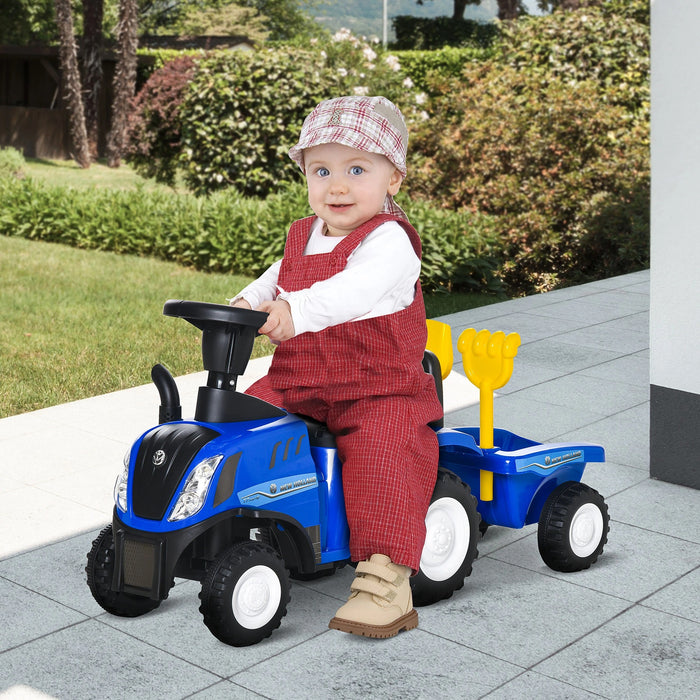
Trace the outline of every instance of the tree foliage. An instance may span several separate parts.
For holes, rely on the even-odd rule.
[[[610,6],[523,20],[505,28],[501,52],[492,62],[466,64],[459,78],[434,75],[428,92],[434,97],[428,108],[432,118],[412,138],[413,172],[406,185],[414,195],[441,202],[450,209],[489,213],[496,217],[504,246],[503,277],[511,293],[529,293],[575,282],[629,271],[648,265],[649,199],[648,26],[629,20],[645,0],[632,0],[618,16]]]
[[[47,43],[58,40],[58,29],[55,19],[54,0],[2,0],[2,20],[0,24],[0,44],[23,45],[34,43]]]

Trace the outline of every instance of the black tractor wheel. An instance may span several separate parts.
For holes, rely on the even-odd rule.
[[[114,545],[112,525],[108,525],[99,534],[97,538],[93,541],[92,548],[87,555],[87,565],[85,570],[87,575],[87,583],[94,598],[103,609],[114,615],[125,617],[135,617],[145,614],[158,607],[161,601],[127,593],[111,591],[114,568]]]
[[[471,494],[469,487],[449,471],[440,469],[426,518],[426,539],[422,553],[419,572],[410,579],[414,605],[420,606],[428,605],[449,597],[463,587],[465,578],[471,574],[473,560],[477,557],[477,541],[479,537],[479,516],[476,509],[476,500]]]
[[[200,611],[203,615],[205,624],[217,639],[232,646],[247,646],[255,644],[268,636],[278,627],[286,613],[286,607],[290,599],[289,576],[282,559],[275,549],[264,543],[246,541],[235,545],[220,555],[209,568],[202,584]]]
[[[562,572],[573,572],[589,568],[601,554],[606,543],[609,530],[609,518],[608,509],[602,496],[595,490],[584,484],[576,482],[567,482],[558,486],[547,499],[540,515],[538,527],[538,548],[543,561],[554,570]]]

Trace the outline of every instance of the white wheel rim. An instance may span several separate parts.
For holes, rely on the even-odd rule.
[[[234,616],[239,624],[248,629],[258,629],[271,620],[279,606],[281,598],[281,586],[277,575],[272,569],[266,566],[259,565],[250,568],[239,579],[234,589],[231,603]]]
[[[441,581],[446,580],[456,573],[462,564],[468,551],[470,539],[470,525],[468,516],[462,505],[456,499],[444,497],[435,501],[430,505],[426,517],[426,538],[421,558],[420,569],[430,580]]]
[[[586,503],[577,510],[572,519],[569,534],[569,541],[572,552],[578,557],[583,558],[590,556],[597,548],[603,535],[603,517],[599,508],[592,503]]]

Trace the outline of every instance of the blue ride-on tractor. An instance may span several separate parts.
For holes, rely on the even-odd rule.
[[[87,582],[94,598],[108,613],[135,618],[156,608],[167,597],[176,577],[201,581],[200,608],[206,626],[220,641],[236,646],[253,645],[270,635],[280,624],[290,599],[290,577],[305,580],[330,574],[350,561],[349,534],[343,499],[342,471],[333,436],[324,425],[304,416],[296,415],[236,390],[237,377],[244,374],[258,330],[267,314],[216,304],[171,299],[164,305],[164,315],[186,319],[202,331],[202,354],[208,382],[199,389],[194,420],[182,420],[178,388],[171,374],[160,364],[151,373],[161,399],[159,423],[138,438],[128,452],[114,488],[115,505],[112,523],[100,532],[87,556]],[[493,430],[497,446],[478,444],[480,428],[444,428],[441,422],[435,425],[441,447],[438,475],[426,519],[427,534],[419,573],[411,579],[415,605],[427,605],[451,596],[471,573],[480,534],[489,524],[515,527],[538,522],[538,545],[544,561],[555,570],[570,571],[586,568],[599,557],[607,538],[609,514],[600,494],[579,482],[587,461],[604,461],[603,447],[587,444],[539,444],[503,430]],[[451,369],[451,339],[448,364],[426,350],[424,368],[434,376],[441,399],[443,378]],[[472,378],[485,374],[488,358]]]

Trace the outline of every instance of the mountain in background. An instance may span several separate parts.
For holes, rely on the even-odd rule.
[[[318,23],[333,32],[346,28],[351,30],[353,34],[370,38],[381,38],[383,31],[383,0],[324,0],[309,7],[303,2],[299,3]],[[388,28],[389,41],[395,39],[391,19],[396,16],[405,15],[421,17],[453,16],[453,0],[425,0],[424,5],[419,5],[413,0],[387,0]],[[497,0],[482,0],[481,5],[467,5],[464,18],[486,22],[495,18],[497,14]]]

